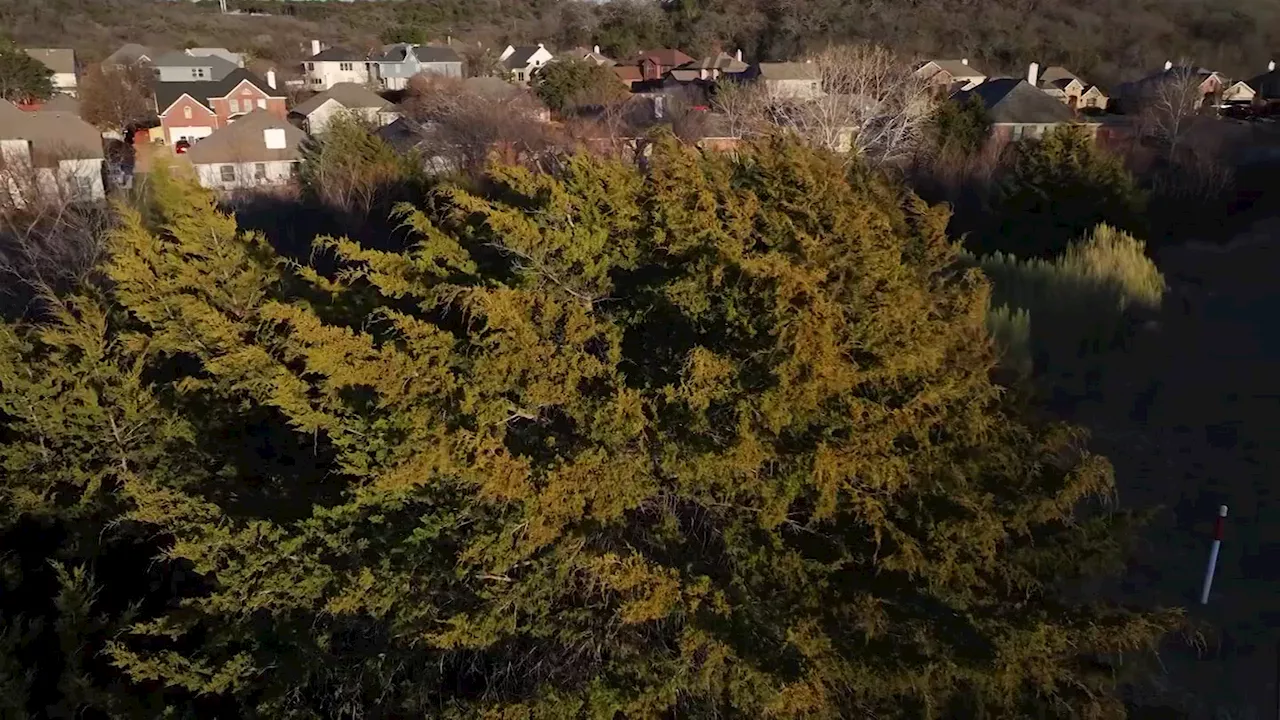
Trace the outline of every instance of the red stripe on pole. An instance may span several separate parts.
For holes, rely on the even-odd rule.
[[[1223,517],[1220,516],[1216,518],[1214,530],[1214,539],[1219,541],[1223,540],[1224,521]]]

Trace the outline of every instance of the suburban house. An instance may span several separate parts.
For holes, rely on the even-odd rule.
[[[195,57],[218,57],[228,61],[238,67],[244,67],[245,62],[243,54],[233,52],[225,48],[197,48],[187,48],[184,52],[188,55]]]
[[[752,66],[746,75],[763,84],[769,97],[776,99],[811,99],[823,95],[820,70],[813,63],[791,62],[761,62]]]
[[[151,64],[160,83],[176,82],[214,82],[222,80],[238,68],[235,64],[221,57],[215,56],[194,56],[182,51],[170,51],[152,59]]]
[[[325,91],[339,83],[369,84],[373,78],[370,62],[360,54],[344,48],[334,47],[322,49],[319,40],[312,40],[312,54],[304,63],[304,75],[307,88],[316,91]]]
[[[31,57],[39,61],[52,71],[51,81],[56,92],[75,96],[78,84],[76,59],[74,50],[68,49],[39,49],[33,48],[24,50]]]
[[[748,71],[748,65],[743,62],[741,49],[733,57],[723,52],[688,63],[671,71],[673,76],[681,80],[717,80],[723,75],[739,75]]]
[[[512,81],[523,84],[528,83],[536,72],[554,57],[541,42],[537,46],[507,46],[499,57],[499,61],[510,74]]]
[[[1049,130],[1057,126],[1074,123],[1076,119],[1075,113],[1060,101],[1052,97],[1022,78],[996,78],[987,80],[971,89],[955,94],[952,99],[963,103],[974,97],[979,98],[985,107],[992,124],[992,138],[999,140],[1017,140],[1025,138],[1040,138]],[[1095,130],[1097,124],[1086,124]]]
[[[1270,61],[1266,72],[1252,78],[1248,81],[1248,85],[1255,91],[1255,102],[1262,103],[1268,103],[1280,100],[1280,75],[1277,71],[1275,61]]]
[[[1221,102],[1224,104],[1252,104],[1257,96],[1256,90],[1249,84],[1244,81],[1236,81],[1223,90],[1221,94]]]
[[[378,81],[385,90],[404,90],[409,79],[420,73],[432,74],[459,78],[463,76],[462,59],[451,47],[442,47],[399,43],[387,46],[371,58],[371,64]]]
[[[1225,76],[1205,68],[1192,66],[1175,66],[1171,61],[1167,61],[1162,69],[1154,72],[1139,80],[1121,85],[1121,96],[1127,103],[1140,102],[1142,98],[1152,92],[1163,83],[1185,79],[1196,84],[1197,89],[1202,98],[1202,104],[1207,106],[1218,104],[1224,91],[1230,84]]]
[[[163,136],[170,145],[184,139],[192,143],[232,124],[235,120],[256,110],[262,110],[283,121],[287,119],[286,97],[274,87],[274,74],[269,72],[266,81],[247,70],[238,69],[218,82],[157,83],[155,90],[156,107]]]
[[[254,110],[234,123],[193,144],[185,156],[195,170],[200,183],[204,187],[225,190],[285,185],[293,181],[301,158],[301,145],[307,136],[303,131],[267,110]]]
[[[96,128],[70,113],[51,111],[27,113],[0,98],[0,205],[26,207],[34,198],[41,197],[62,202],[100,200],[104,198],[103,167],[105,156],[101,134]]]
[[[635,84],[644,81],[640,68],[637,66],[619,64],[611,68],[620,81],[630,88],[634,88]]]
[[[640,52],[628,64],[640,69],[641,80],[659,80],[667,73],[686,64],[694,62],[693,58],[677,49],[669,48],[662,48]]]
[[[1028,80],[1047,94],[1059,100],[1072,109],[1104,111],[1108,102],[1108,96],[1097,86],[1089,85],[1062,66],[1050,66],[1039,72],[1037,63],[1031,63]]]
[[[323,93],[318,94],[290,110],[290,117],[299,121],[304,130],[313,134],[323,133],[333,118],[342,114],[349,114],[377,127],[387,125],[400,116],[394,105],[362,85],[351,83],[339,83]]]
[[[968,57],[957,60],[929,60],[923,63],[915,72],[917,76],[928,80],[931,85],[945,88],[947,92],[971,89],[986,80],[986,76],[970,64]]]
[[[165,53],[134,43],[127,43],[108,56],[102,61],[102,65],[110,67],[120,67],[142,63],[151,63],[152,59]]]
[[[559,57],[565,57],[592,62],[604,66],[612,67],[618,64],[616,61],[602,54],[599,45],[596,45],[590,49],[583,47],[573,48],[567,51],[560,53]]]

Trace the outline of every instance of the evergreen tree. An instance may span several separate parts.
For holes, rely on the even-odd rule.
[[[260,235],[243,232],[197,188],[161,177],[152,184],[149,208],[123,211],[103,286],[61,303],[46,324],[5,326],[0,333],[1,531],[38,517],[69,525],[97,518],[108,539],[132,532],[159,547],[130,557],[164,581],[104,589],[103,625],[128,631],[91,635],[97,686],[142,701],[161,695],[171,714],[280,717],[620,717],[749,715],[855,717],[1094,715],[1115,710],[1116,657],[1147,648],[1179,620],[1174,612],[1144,614],[1080,598],[1076,584],[1119,561],[1126,515],[1096,510],[1114,492],[1108,462],[1087,452],[1080,430],[1021,422],[989,379],[994,354],[983,326],[988,291],[975,273],[958,272],[957,250],[944,235],[946,216],[899,188],[823,153],[777,138],[746,148],[733,159],[659,142],[645,175],[623,162],[568,156],[553,175],[495,166],[481,195],[454,188],[405,218],[421,240],[406,252],[375,251],[339,238],[320,243],[338,266],[331,274],[281,260]],[[57,552],[103,584],[117,583],[90,548],[68,543]],[[86,693],[80,708],[105,704]]]
[[[42,63],[11,43],[0,39],[0,98],[15,103],[23,103],[47,99],[53,94],[52,78],[53,72]]]
[[[534,91],[544,104],[556,112],[565,113],[582,104],[605,104],[627,96],[626,86],[621,83],[611,69],[591,61],[580,59],[560,59],[549,63],[540,69],[534,81]]]
[[[1141,234],[1144,229],[1145,196],[1120,159],[1097,146],[1088,130],[1080,126],[1063,126],[1047,132],[1041,140],[1023,140],[1014,147],[1011,164],[998,183],[994,212],[989,216],[996,226],[984,234],[981,251],[1004,251],[1025,258],[1032,257],[1051,258],[1062,253],[1071,241],[1086,234],[1095,226],[1104,223],[1127,232]]]
[[[387,211],[395,201],[408,199],[423,183],[422,161],[417,153],[401,154],[374,133],[370,125],[357,116],[347,113],[339,113],[332,117],[322,133],[309,139],[303,147],[300,177],[302,186],[312,197],[337,210],[364,218],[377,206]]]
[[[991,127],[991,121],[981,98],[972,94],[964,103],[949,101],[939,103],[934,111],[930,126],[934,147],[941,153],[953,153],[961,155],[971,155],[981,150],[989,138]]]

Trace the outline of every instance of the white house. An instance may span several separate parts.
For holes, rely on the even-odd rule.
[[[536,71],[554,58],[553,54],[545,48],[540,42],[537,46],[507,46],[499,57],[499,61],[510,74],[513,81],[522,84],[527,84],[532,78]]]
[[[790,99],[799,100],[816,98],[824,94],[821,85],[821,74],[817,66],[811,63],[791,62],[763,62],[755,64],[748,73],[764,86],[769,97],[777,99]]]
[[[363,56],[351,50],[335,47],[322,49],[319,40],[312,40],[312,54],[304,63],[304,75],[308,89],[320,92],[328,90],[339,83],[369,84],[373,76],[371,72],[371,63]]]
[[[25,113],[6,101],[0,100],[0,163],[0,205],[27,206],[35,197],[57,202],[91,201],[104,199],[103,168],[105,156],[101,136],[98,130],[71,113],[52,111]]]
[[[356,117],[376,127],[387,125],[400,116],[393,104],[362,85],[351,83],[338,83],[324,93],[320,93],[291,109],[290,115],[300,120],[307,131],[313,134],[324,133],[333,118],[345,113]]]
[[[420,73],[459,78],[463,76],[463,59],[450,47],[443,47],[400,43],[386,46],[378,53],[369,59],[376,78],[383,88],[390,90],[402,90],[406,88],[409,80]]]
[[[68,49],[32,48],[24,50],[28,55],[42,63],[53,72],[51,79],[55,91],[74,96],[78,88],[76,60],[74,50]]]
[[[266,110],[258,109],[240,118],[235,122],[194,143],[185,156],[195,170],[201,185],[208,188],[225,190],[279,186],[293,183],[301,157],[301,145],[307,136],[303,131]]]

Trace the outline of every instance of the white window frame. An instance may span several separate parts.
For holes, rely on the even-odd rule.
[[[219,166],[219,176],[222,183],[234,183],[236,180],[236,167],[228,164]]]

